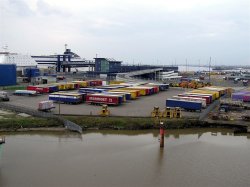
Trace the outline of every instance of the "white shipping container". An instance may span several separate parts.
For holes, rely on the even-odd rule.
[[[102,86],[106,86],[107,85],[107,81],[102,81]]]
[[[54,108],[54,106],[53,101],[41,101],[40,103],[39,101],[38,110],[46,110]]]

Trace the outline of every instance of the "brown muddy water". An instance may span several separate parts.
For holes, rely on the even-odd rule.
[[[98,187],[117,187],[121,186],[132,187],[183,186],[202,187],[207,186],[211,187],[220,186],[250,186],[250,136],[245,134],[236,137],[230,130],[222,129],[190,129],[186,130],[167,130],[165,137],[165,149],[159,149],[158,131],[88,131],[81,135],[70,133],[12,133],[6,134],[6,144],[0,146],[0,186],[21,187],[35,186],[36,187],[71,187],[75,186]]]

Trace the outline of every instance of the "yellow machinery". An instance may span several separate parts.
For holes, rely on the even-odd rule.
[[[108,110],[108,106],[106,105],[102,105],[102,108],[100,114],[102,116],[109,116],[110,115],[110,111]]]
[[[167,118],[173,118],[173,109],[169,107],[166,107],[164,111],[162,113],[162,117]]]
[[[152,112],[151,111],[151,116],[154,117],[161,117],[162,115],[162,114],[158,106],[155,106]]]
[[[175,118],[181,118],[181,108],[177,107],[176,107],[173,112],[174,119]]]
[[[179,118],[183,117],[181,115],[181,108],[177,107],[173,108],[169,107],[166,107],[164,111],[162,113],[162,117],[167,118]]]

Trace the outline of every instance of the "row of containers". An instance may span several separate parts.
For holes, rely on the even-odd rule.
[[[37,85],[31,85],[27,86],[27,90],[39,92],[37,93],[51,93],[61,91],[72,90],[76,90],[80,88],[92,86],[101,86],[103,85],[103,81],[101,80],[89,80],[87,81],[79,81],[65,82],[49,84]]]
[[[84,87],[95,86],[102,86],[104,81],[100,80],[89,80],[87,81],[80,81],[64,82],[48,84],[32,85],[27,86],[26,90],[15,90],[14,94],[17,95],[23,95],[34,96],[38,94],[47,94],[56,92],[60,91],[77,90],[80,88]]]
[[[233,89],[224,87],[209,86],[211,87],[205,87],[186,92],[182,94],[178,94],[177,96],[173,96],[173,97],[166,100],[166,107],[179,107],[185,110],[190,111],[200,111],[204,108],[205,108],[214,101],[227,94],[231,94]]]
[[[77,104],[85,102],[87,103],[94,104],[120,105],[128,100],[138,99],[141,96],[145,96],[155,94],[161,91],[167,90],[169,88],[169,84],[142,83],[135,83],[113,82],[109,85],[103,85],[103,81],[99,80],[92,80],[90,81],[76,81],[50,84],[42,85],[33,85],[27,86],[27,90],[16,90],[15,93],[17,95],[35,95],[38,93],[49,93],[49,100],[56,101],[54,102],[59,102],[71,104]]]
[[[83,88],[79,88],[78,92],[59,92],[51,93],[49,96],[49,100],[71,104],[77,104],[85,102],[89,104],[95,104],[118,105],[122,105],[120,104],[127,102],[125,101],[133,100],[137,99],[142,96],[147,96],[158,93],[160,91],[166,90],[170,87],[169,86],[168,84],[158,84],[160,85],[152,84],[136,83],[132,84],[128,84],[122,83],[124,84],[114,85],[110,85],[94,87]]]
[[[232,100],[237,101],[250,102],[250,89],[249,91],[247,90],[244,91],[236,92],[232,94]]]
[[[34,96],[38,94],[46,94],[60,91],[77,90],[82,87],[95,86],[102,86],[105,81],[99,80],[89,80],[87,81],[80,81],[64,82],[48,84],[32,85],[27,86],[26,90],[15,90],[14,94],[17,95],[25,95]]]

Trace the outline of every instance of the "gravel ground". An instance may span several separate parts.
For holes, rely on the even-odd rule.
[[[211,75],[211,81],[212,85],[216,86],[231,87],[237,89],[235,90],[240,89],[244,89],[247,87],[243,87],[243,85],[242,81],[239,81],[236,85],[233,80],[224,80],[223,77],[227,76],[225,75]]]

